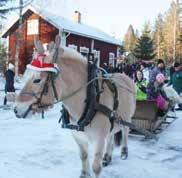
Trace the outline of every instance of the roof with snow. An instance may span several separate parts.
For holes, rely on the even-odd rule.
[[[23,15],[24,14],[29,10],[37,14],[47,21],[60,30],[64,32],[68,32],[69,33],[78,35],[94,39],[112,44],[119,45],[121,45],[121,42],[108,34],[96,28],[80,23],[78,23],[63,17],[58,15],[52,14],[50,12],[43,10],[40,11],[34,7],[30,6],[23,11]],[[11,28],[18,22],[18,18],[16,18],[16,19],[12,21],[12,23],[6,30],[3,34],[2,37],[7,37]]]

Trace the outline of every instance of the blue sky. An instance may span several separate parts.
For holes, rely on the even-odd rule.
[[[159,13],[164,13],[169,7],[172,0],[62,0],[56,1],[58,0],[52,0],[49,5],[49,9],[54,9],[54,13],[58,13],[72,19],[72,15],[75,10],[79,10],[82,14],[82,22],[96,27],[106,32],[111,34],[115,34],[118,38],[122,38],[124,35],[129,25],[131,24],[140,31],[145,21],[151,20],[152,23],[158,14]]]
[[[37,5],[41,8],[49,10],[49,11],[71,19],[75,10],[79,10],[82,14],[82,22],[87,24],[98,28],[110,34],[114,35],[118,38],[122,39],[129,25],[132,24],[135,29],[137,28],[140,31],[145,21],[149,21],[153,22],[158,14],[159,13],[164,13],[169,7],[172,0],[34,0]]]

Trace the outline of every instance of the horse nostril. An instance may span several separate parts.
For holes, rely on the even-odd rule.
[[[14,113],[17,114],[18,112],[16,106],[14,109]]]

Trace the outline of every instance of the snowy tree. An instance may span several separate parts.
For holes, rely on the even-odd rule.
[[[156,54],[155,54],[154,50],[154,46],[153,41],[151,38],[151,32],[150,28],[149,23],[145,23],[144,28],[142,32],[142,34],[140,38],[138,40],[136,44],[136,48],[135,46],[133,53],[136,58],[142,60],[150,60],[154,58]]]

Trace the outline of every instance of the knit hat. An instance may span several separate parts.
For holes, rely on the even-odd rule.
[[[39,56],[38,54],[34,60],[33,58],[33,60],[30,65],[29,63],[27,66],[28,69],[30,69],[38,71],[47,71],[56,73],[58,72],[58,68],[57,64],[49,63],[44,62],[43,59],[47,56],[44,54],[39,54]]]
[[[159,73],[158,75],[157,73],[156,80],[159,84],[160,83],[164,83],[165,77],[162,73]]]
[[[162,59],[158,59],[157,64],[157,65],[163,63],[164,65],[164,61]]]
[[[12,70],[13,69],[16,67],[11,63],[8,64],[8,69]]]
[[[180,63],[179,62],[175,62],[174,65],[174,67],[179,67],[180,65]]]

